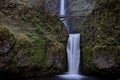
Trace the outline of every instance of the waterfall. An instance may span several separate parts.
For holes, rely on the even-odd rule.
[[[80,45],[79,47],[80,43],[80,34],[69,34],[69,36],[67,45],[67,49],[68,63],[68,73],[74,75],[79,74],[79,70],[80,56]]]
[[[69,36],[67,46],[67,50],[68,64],[68,74],[78,74],[79,73],[79,69],[80,55],[80,46],[79,48],[80,42],[80,34],[79,33],[73,34],[70,33]],[[66,15],[65,12],[65,0],[60,0],[60,16],[65,16]],[[70,25],[67,24],[67,20],[62,19],[60,20],[64,20],[62,22],[64,23],[66,28],[69,34],[70,30],[70,26],[69,28]]]
[[[60,3],[60,16],[64,16],[65,14],[65,0],[61,0]]]
[[[60,21],[61,19],[64,24],[69,34],[69,36],[67,46],[67,50],[66,48],[67,52],[68,64],[68,70],[67,74],[63,75],[61,75],[61,77],[68,78],[81,78],[80,74],[79,76],[79,71],[80,57],[80,34],[75,32],[74,33],[73,35],[72,31],[74,31],[70,29],[73,29],[74,29],[74,27],[73,25],[72,27],[73,27],[73,28],[70,27],[72,26],[70,25],[68,24],[68,20],[63,20],[65,19],[61,17],[66,16],[65,7],[65,0],[60,0],[60,18],[61,16]]]

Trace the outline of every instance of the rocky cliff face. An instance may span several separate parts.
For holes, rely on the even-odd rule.
[[[108,75],[119,76],[120,72],[120,59],[120,40],[119,35],[120,37],[120,22],[119,24],[120,18],[120,6],[119,8],[120,2],[117,0],[101,0],[103,1],[98,1],[96,2],[96,6],[95,8],[89,16],[85,17],[85,22],[84,20],[82,25],[81,23],[80,29],[81,35],[81,39],[82,57],[82,64],[83,72],[92,74],[91,73],[95,74],[97,73],[103,75]]]
[[[66,39],[67,34],[65,29],[57,17],[54,17],[50,16],[44,11],[43,6],[44,1],[40,0],[30,0],[32,1],[26,0],[0,0],[0,71],[2,71],[12,74],[10,75],[15,75],[23,77],[30,77],[37,76],[48,75],[57,74],[62,72],[66,70],[66,61],[65,46],[64,46]]]

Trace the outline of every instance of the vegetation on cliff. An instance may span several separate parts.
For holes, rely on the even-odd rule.
[[[119,72],[120,67],[119,62],[120,50],[119,45],[120,47],[120,37],[119,39],[120,33],[120,9],[119,4],[120,4],[118,0],[100,0],[102,1],[97,1],[97,4],[95,9],[90,15],[86,17],[85,22],[80,26],[80,30],[82,39],[81,41],[82,55],[82,62],[83,72],[88,73],[93,73],[93,74],[97,73],[103,75],[115,75],[119,76],[120,70]]]
[[[57,74],[61,72],[65,71],[66,67],[65,56],[65,48],[64,46],[66,38],[66,31],[65,29],[57,17],[53,17],[44,11],[43,7],[41,7],[42,5],[33,4],[22,1],[10,0],[1,0],[0,4],[0,23],[1,25],[5,25],[7,27],[1,26],[0,27],[0,36],[3,38],[9,38],[5,40],[7,40],[9,45],[11,45],[9,51],[1,51],[6,53],[0,55],[0,59],[2,59],[2,61],[0,61],[0,71],[4,71],[7,72],[12,73],[12,75],[16,74],[19,76],[29,77],[32,76],[37,76],[46,75]],[[1,33],[2,27],[6,29],[3,31]],[[0,52],[2,47],[0,45]],[[8,34],[11,32],[13,34]],[[8,48],[6,45],[5,48]],[[1,39],[0,37],[0,41],[2,41]],[[7,28],[8,31],[6,31]],[[9,65],[8,63],[9,61]]]

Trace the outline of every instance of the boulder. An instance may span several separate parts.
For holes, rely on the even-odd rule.
[[[0,55],[2,55],[3,53],[3,55],[8,53],[14,46],[15,44],[15,40],[16,42],[15,37],[13,31],[11,31],[8,27],[4,25],[0,25]]]

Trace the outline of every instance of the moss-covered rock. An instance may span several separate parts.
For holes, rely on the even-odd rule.
[[[13,74],[18,74],[18,76],[30,77],[35,76],[47,75],[56,74],[64,71],[65,69],[65,64],[64,59],[65,61],[65,56],[64,52],[65,54],[64,48],[62,44],[56,41],[57,42],[54,42],[54,38],[52,41],[48,41],[50,40],[42,37],[41,37],[37,34],[32,34],[35,35],[30,37],[30,35],[33,35],[29,33],[29,38],[28,35],[21,33],[20,33],[16,35],[17,41],[15,46],[11,52],[9,56],[11,56],[13,60],[13,62],[7,67],[7,71],[10,72],[15,73]]]
[[[14,48],[13,46],[8,53],[8,55],[0,56],[1,58],[0,57],[1,62],[2,60],[6,63],[0,69],[0,71],[11,73],[11,75],[14,75],[24,77],[31,77],[56,74],[60,73],[66,70],[66,64],[65,45],[64,47],[66,40],[67,36],[65,28],[63,26],[59,20],[59,18],[55,16],[55,17],[52,16],[43,11],[36,3],[40,1],[39,0],[35,0],[35,3],[30,4],[23,1],[25,1],[29,1],[27,0],[20,1],[22,0],[5,0],[1,3],[0,7],[2,7],[2,9],[0,11],[0,24],[4,24],[11,27],[10,28],[10,29],[15,37],[16,43],[14,44]],[[64,34],[64,38],[63,36]]]
[[[93,60],[95,64],[99,69],[110,68],[116,65],[115,59],[117,54],[117,49],[118,51],[117,47],[111,46],[99,46],[95,45],[95,47],[93,49]]]
[[[119,61],[119,51],[120,49],[116,46],[99,45],[98,45],[95,45],[93,49],[90,51],[89,52],[89,48],[84,50],[87,50],[87,53],[84,53],[83,56],[83,60],[85,61],[82,66],[83,66],[83,71],[88,74],[94,74],[94,75],[98,74],[104,76],[108,76],[110,75],[114,77],[119,77],[119,75],[120,71],[118,69],[120,68]]]
[[[5,54],[11,50],[14,46],[15,44],[15,40],[16,42],[15,37],[13,31],[11,31],[8,27],[4,25],[0,25],[0,55]]]

